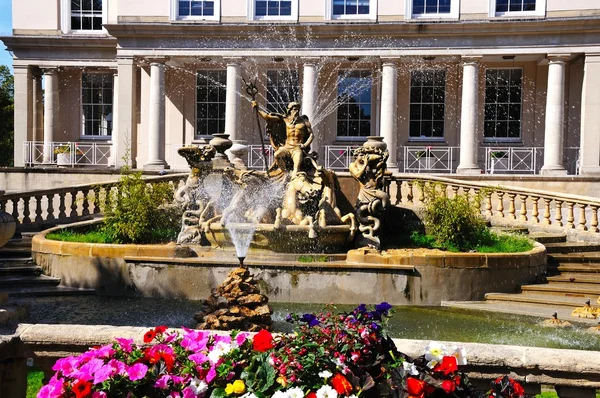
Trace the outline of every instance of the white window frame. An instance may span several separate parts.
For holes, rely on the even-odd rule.
[[[299,0],[291,0],[291,16],[255,16],[255,6],[256,0],[248,0],[248,19],[251,21],[258,21],[262,20],[269,21],[293,21],[297,22],[298,18]]]
[[[109,141],[113,138],[112,133],[115,128],[114,122],[115,106],[115,97],[114,74],[109,71],[83,71],[79,79],[80,83],[80,117],[81,123],[80,140],[88,140]],[[113,93],[112,94],[112,124],[111,128],[110,135],[90,135],[85,134],[85,120],[83,96],[83,74],[98,74],[111,75],[113,76],[112,81],[113,84],[112,89]],[[90,104],[93,106],[96,104]]]
[[[521,92],[520,115],[519,123],[520,123],[519,137],[485,137],[485,121],[486,123],[485,114],[484,114],[483,118],[484,126],[482,126],[483,141],[485,144],[496,143],[523,143],[523,114],[524,110],[523,105],[523,101],[525,96],[524,89],[524,67],[494,67],[487,69],[494,70],[521,70]],[[486,71],[484,71],[484,82],[483,87],[484,91],[483,110],[485,112],[485,107],[486,103],[485,96],[485,91],[487,87],[485,80],[485,75]]]
[[[439,13],[435,14],[431,13],[417,14],[413,14],[413,0],[406,0],[405,19],[454,19],[458,20],[460,11],[460,0],[451,0],[451,8],[449,13]]]
[[[194,103],[194,112],[195,116],[194,121],[194,140],[205,138],[212,138],[211,134],[199,134],[198,131],[198,85],[197,83],[198,75],[203,73],[210,72],[217,72],[224,73],[227,77],[227,71],[222,69],[216,68],[210,68],[206,69],[196,69],[194,95],[195,102]],[[226,119],[226,113],[223,119],[223,127]],[[217,104],[225,104],[226,107],[226,102],[218,102],[217,100]],[[203,103],[208,104],[208,101],[203,101]],[[226,92],[227,88],[224,89]]]
[[[442,137],[426,136],[421,135],[419,136],[410,136],[410,124],[412,120],[410,114],[410,107],[413,103],[411,101],[411,94],[410,94],[412,87],[412,74],[414,70],[409,71],[409,89],[408,94],[409,114],[408,121],[409,125],[408,136],[408,141],[411,142],[446,142],[447,130],[445,122],[447,113],[447,106],[446,102],[448,93],[448,69],[443,67],[437,67],[432,67],[424,68],[421,70],[427,70],[431,71],[444,70],[444,118],[443,127],[444,129]],[[431,102],[431,105],[435,105],[437,102]],[[419,122],[423,122],[422,116],[419,120]],[[423,104],[422,100],[419,104]],[[432,133],[433,131],[433,125],[432,127]]]
[[[496,12],[496,0],[489,0],[489,18],[502,17],[546,17],[546,6],[547,0],[536,0],[536,11],[518,12],[512,11],[504,12]]]
[[[106,30],[103,25],[102,30],[71,30],[71,0],[60,0],[61,12],[61,29],[63,34],[71,34],[94,35],[98,34],[102,35],[107,34]],[[108,21],[108,0],[102,0],[102,25],[106,24]]]
[[[370,131],[369,135],[376,135],[375,131],[376,119],[376,106],[375,101],[378,100],[374,97],[376,89],[376,80],[374,75],[373,70],[360,68],[356,69],[352,69],[340,68],[338,71],[338,77],[336,81],[336,99],[337,97],[337,92],[339,89],[339,72],[345,71],[360,72],[365,72],[369,73],[371,96],[370,104],[371,108],[371,115],[369,120],[370,124]],[[344,142],[347,141],[367,141],[367,136],[342,136],[338,135],[337,125],[338,117],[339,103],[336,109],[336,141]]]
[[[325,20],[370,20],[375,21],[377,20],[378,0],[370,0],[369,5],[369,14],[351,15],[333,15],[333,0],[325,0]]]
[[[179,16],[179,0],[171,0],[171,20],[179,20],[204,21],[202,20],[209,21],[220,21],[221,15],[221,0],[214,0],[214,16]]]

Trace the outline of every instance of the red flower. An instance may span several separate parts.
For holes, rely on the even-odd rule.
[[[253,349],[260,352],[264,352],[274,347],[272,342],[273,338],[270,332],[264,329],[263,329],[253,336]]]
[[[337,392],[339,394],[348,395],[352,392],[353,388],[352,384],[342,375],[342,374],[338,373],[332,378],[331,382],[333,386],[333,387]]]
[[[154,329],[157,334],[161,334],[165,332],[166,331],[168,327],[164,325],[160,325],[162,326],[158,326]]]
[[[408,377],[406,381],[407,390],[409,394],[409,398],[424,398],[425,382],[421,380],[412,377]]]
[[[444,356],[441,363],[434,368],[435,373],[436,372],[443,372],[444,375],[448,375],[457,371],[458,369],[457,361],[456,357],[452,356]]]
[[[75,394],[76,398],[82,398],[87,397],[91,395],[91,391],[92,385],[90,382],[83,380],[79,380],[77,383],[72,386],[72,390]]]
[[[307,394],[306,398],[316,398],[317,396],[315,392],[311,392]]]
[[[152,329],[149,330],[149,331],[144,334],[143,340],[145,343],[149,343],[153,341],[156,336],[156,332]]]
[[[454,392],[455,388],[456,388],[455,383],[449,380],[444,380],[442,383],[441,387],[445,392],[449,394],[453,392]]]

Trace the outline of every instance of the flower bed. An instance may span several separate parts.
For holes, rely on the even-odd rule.
[[[295,333],[275,336],[264,330],[256,334],[233,332],[229,335],[187,329],[182,333],[159,326],[145,333],[143,345],[136,345],[131,339],[117,338],[113,344],[94,348],[81,355],[58,360],[53,368],[56,372],[48,384],[40,390],[38,397],[165,397],[256,398],[271,397],[282,398],[393,397],[404,398],[439,397],[520,397],[525,395],[519,384],[508,378],[497,379],[489,391],[475,391],[458,367],[466,364],[465,351],[458,347],[447,348],[438,343],[430,343],[421,357],[412,359],[399,352],[385,332],[385,325],[391,310],[390,304],[382,303],[374,307],[362,305],[348,313],[335,315],[332,311],[317,315],[289,316],[289,321],[297,324]]]

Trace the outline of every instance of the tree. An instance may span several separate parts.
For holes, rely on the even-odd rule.
[[[13,150],[14,144],[14,78],[10,71],[9,67],[4,65],[0,65],[0,155],[0,166],[13,166],[14,162],[14,154]]]

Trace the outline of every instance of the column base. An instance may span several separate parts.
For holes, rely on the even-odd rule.
[[[540,175],[555,176],[561,176],[568,175],[567,171],[564,167],[560,166],[543,166],[540,171]]]
[[[156,161],[145,164],[143,167],[143,170],[150,171],[158,171],[170,169],[170,166],[164,161]]]
[[[483,174],[483,171],[479,166],[475,165],[465,166],[461,166],[459,165],[456,170],[456,173],[459,174],[475,175],[479,175]]]
[[[578,172],[579,175],[592,176],[600,176],[600,166],[585,166],[581,165]]]

